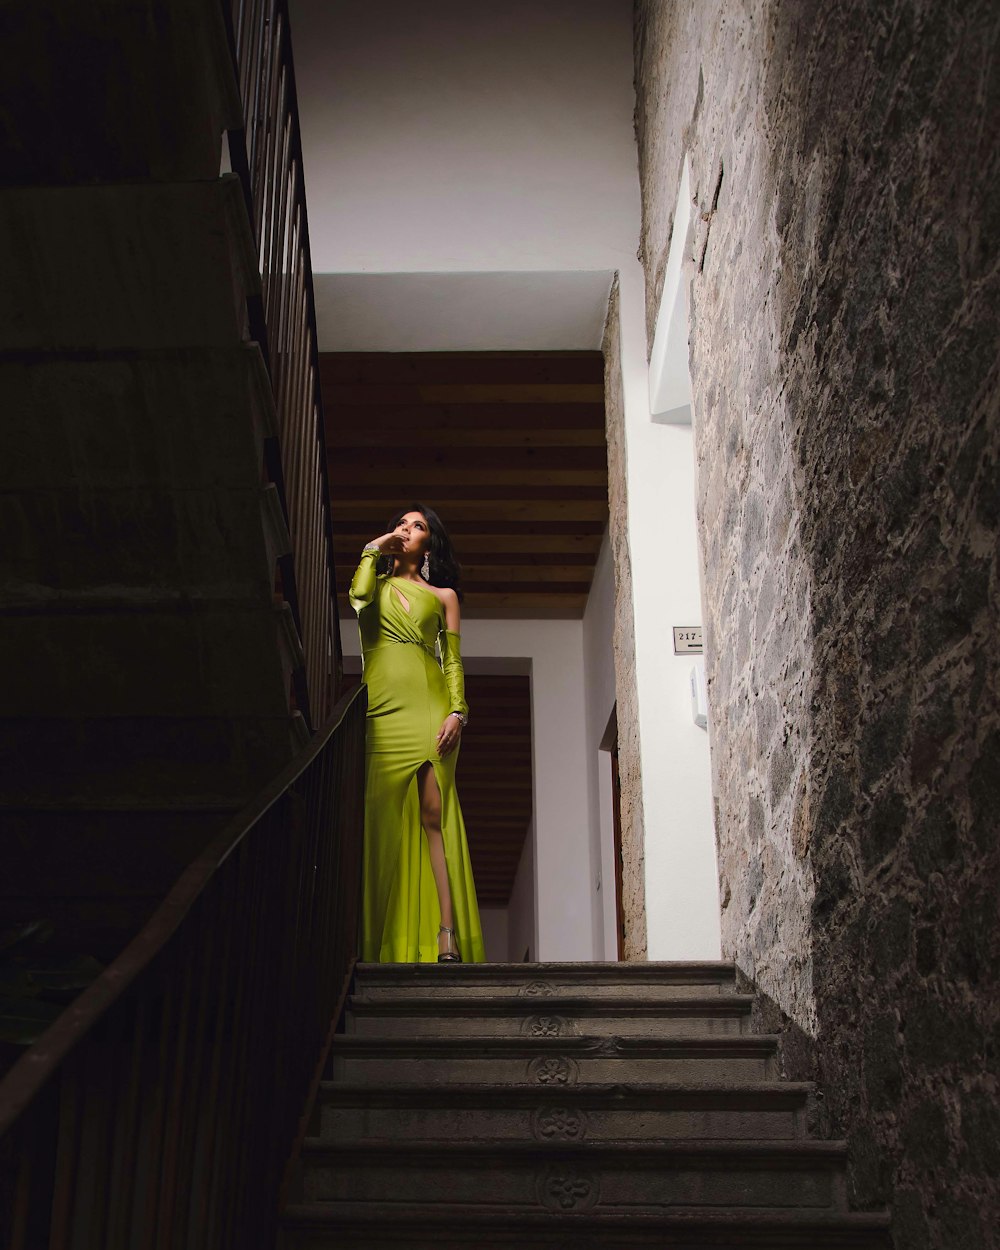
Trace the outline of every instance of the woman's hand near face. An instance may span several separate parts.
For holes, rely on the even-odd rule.
[[[437,738],[437,745],[440,756],[444,758],[458,746],[461,737],[462,727],[462,722],[455,714],[449,714],[438,733]]]
[[[380,548],[383,553],[387,555],[395,555],[402,554],[405,550],[405,545],[403,537],[395,532],[390,532],[370,541]]]

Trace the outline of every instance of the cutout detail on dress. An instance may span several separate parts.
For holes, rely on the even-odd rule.
[[[391,589],[399,600],[407,613],[410,614],[410,606],[409,602],[396,585],[392,585]]]

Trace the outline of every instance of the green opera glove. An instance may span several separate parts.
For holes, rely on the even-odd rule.
[[[351,583],[349,594],[349,600],[352,607],[356,612],[369,605],[373,600],[377,582],[377,565],[380,552],[375,550],[364,551]]]
[[[445,629],[441,631],[439,638],[441,650],[441,664],[448,692],[450,710],[468,716],[469,710],[465,697],[464,670],[461,655],[460,633]]]

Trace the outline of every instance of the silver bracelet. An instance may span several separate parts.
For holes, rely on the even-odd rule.
[[[468,722],[468,715],[456,710],[449,713],[449,715],[454,716],[458,718],[464,730]]]
[[[381,554],[381,548],[376,543],[368,543],[362,549],[362,555],[369,552],[373,552]]]

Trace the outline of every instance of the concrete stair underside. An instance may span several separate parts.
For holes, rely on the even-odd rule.
[[[106,150],[107,164],[75,183],[72,160],[42,162],[41,182],[0,189],[0,402],[12,436],[0,469],[0,646],[10,659],[0,704],[0,751],[8,765],[0,782],[0,930],[26,920],[49,919],[58,945],[108,961],[118,954],[196,855],[302,744],[302,721],[290,702],[293,675],[302,665],[301,645],[288,604],[275,599],[276,567],[291,547],[276,488],[264,482],[264,450],[277,429],[270,383],[258,345],[248,341],[247,299],[259,291],[256,251],[238,179],[217,176],[220,135],[212,119],[232,109],[234,85],[221,15],[204,19],[182,0],[193,26],[191,55],[220,71],[213,107],[171,145],[150,148],[160,181],[131,181],[142,173],[138,132]],[[48,17],[16,23],[12,38],[71,36],[87,18],[65,19],[42,0]],[[165,45],[183,30],[170,19],[145,68],[166,72]],[[108,0],[123,22],[136,18],[136,6]],[[152,99],[171,85],[149,81],[138,94]],[[100,42],[109,57],[115,53],[114,31]]]
[[[886,1215],[847,1210],[845,1144],[813,1139],[808,1125],[812,1085],[779,1079],[778,1038],[749,1033],[752,997],[736,993],[734,967],[725,964],[361,966],[299,1162],[297,1187],[283,1217],[281,1245],[291,1250],[387,1246],[609,1246],[859,1248],[888,1247]]]

